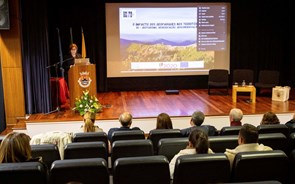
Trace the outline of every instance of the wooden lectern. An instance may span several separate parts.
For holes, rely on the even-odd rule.
[[[80,98],[80,97],[83,93],[83,91],[87,90],[89,91],[89,95],[95,95],[95,97],[97,93],[96,80],[96,69],[95,64],[90,64],[82,65],[78,64],[80,65],[74,65],[69,69],[68,73],[68,77],[70,96],[70,102],[71,108],[75,107],[75,104],[76,98]]]

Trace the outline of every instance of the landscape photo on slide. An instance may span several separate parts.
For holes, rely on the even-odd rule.
[[[129,66],[134,62],[157,62],[161,63],[166,62],[179,62],[180,64],[178,68],[187,69],[185,68],[191,69],[195,67],[184,67],[194,62],[198,62],[203,64],[191,65],[196,67],[204,69],[213,67],[214,63],[214,51],[198,51],[196,42],[197,28],[197,8],[120,8],[120,52],[121,60],[126,69],[133,69]],[[152,67],[148,67],[144,69],[155,69]],[[171,67],[168,69],[177,69],[177,67]]]

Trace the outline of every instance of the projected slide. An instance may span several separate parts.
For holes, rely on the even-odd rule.
[[[119,69],[115,69],[116,72],[121,73],[116,75],[114,71],[108,72],[108,76],[146,76],[171,75],[188,75],[184,73],[206,72],[210,69],[216,67],[218,52],[228,52],[227,33],[227,14],[228,8],[224,5],[211,5],[202,5],[190,7],[137,7],[119,6],[117,10],[118,12],[118,18],[119,56],[111,56],[112,58],[116,57],[116,64]],[[110,61],[110,66],[114,65]],[[226,68],[228,64],[225,64]]]

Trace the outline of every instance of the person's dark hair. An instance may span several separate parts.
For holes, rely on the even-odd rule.
[[[157,118],[157,124],[156,129],[173,129],[172,123],[171,119],[169,115],[165,113],[160,113]]]
[[[125,112],[121,114],[119,118],[119,120],[121,124],[123,127],[127,127],[131,125],[132,123],[132,116],[129,112]]]
[[[272,112],[266,112],[263,116],[262,120],[260,124],[280,124],[280,122],[276,114]]]
[[[192,115],[191,120],[195,125],[200,126],[201,126],[205,118],[205,116],[203,112],[199,111],[195,111]]]
[[[199,129],[195,129],[190,133],[189,138],[189,140],[190,142],[196,150],[196,152],[201,154],[202,153],[208,153],[209,145],[208,139],[208,135],[203,131]]]
[[[239,136],[242,138],[243,138],[245,144],[250,143],[257,143],[258,141],[259,134],[258,131],[257,127],[253,126],[255,125],[248,124],[244,124],[241,128],[239,132]]]

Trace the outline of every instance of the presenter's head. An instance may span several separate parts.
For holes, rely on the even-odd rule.
[[[72,43],[71,45],[70,43],[69,50],[69,51],[72,57],[76,58],[77,53],[78,49],[78,46],[76,44]]]

